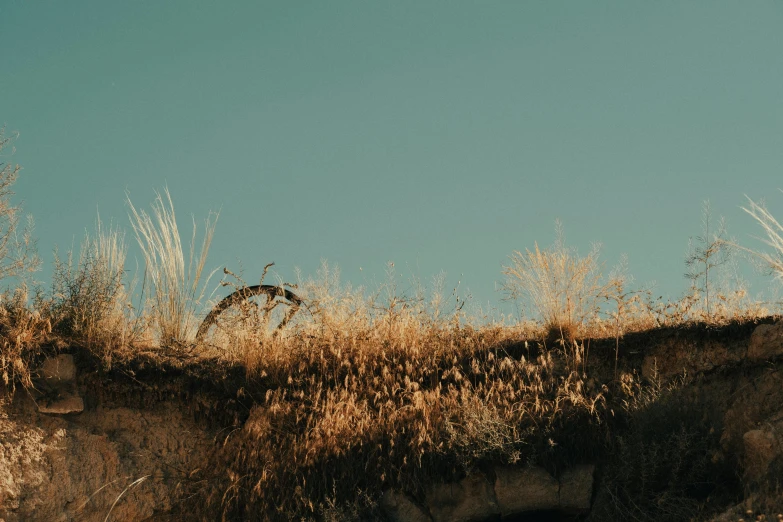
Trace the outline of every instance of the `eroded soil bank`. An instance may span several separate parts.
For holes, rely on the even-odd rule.
[[[286,519],[274,510],[227,514],[219,506],[240,493],[224,486],[235,482],[235,469],[220,464],[237,459],[226,451],[245,451],[259,433],[266,391],[263,380],[247,381],[244,368],[178,357],[144,354],[107,370],[90,352],[74,348],[52,352],[47,360],[42,359],[35,390],[4,391],[0,412],[0,519],[6,522],[37,521],[216,520],[223,516],[230,520]],[[712,464],[722,475],[720,487],[688,493],[704,508],[704,519],[736,520],[748,510],[758,513],[781,506],[780,485],[783,469],[783,327],[769,320],[715,328],[704,325],[647,332],[621,339],[619,371],[631,372],[662,383],[680,383],[659,413],[652,404],[640,427],[616,433],[630,449],[625,459],[628,468],[643,466],[643,459],[656,458],[645,437],[670,420],[673,411],[703,427],[704,438],[689,455]],[[429,489],[406,489],[400,482],[390,489],[366,493],[375,501],[374,517],[389,520],[525,520],[542,513],[553,520],[603,520],[610,507],[616,508],[618,475],[616,455],[573,453],[580,441],[572,440],[569,459],[582,468],[556,466],[552,455],[508,470],[504,463],[487,463],[460,475],[448,475]],[[592,358],[587,373],[600,386],[613,380],[615,339],[591,341]],[[571,498],[585,498],[564,510],[560,492],[571,468],[591,470]],[[537,346],[521,343],[502,347],[512,357],[531,357]],[[520,473],[542,477],[532,492],[517,478]],[[339,519],[339,513],[314,509],[313,518]],[[507,496],[522,507],[511,513],[502,503]],[[556,499],[551,506],[543,500],[547,494]],[[531,503],[519,504],[525,494]],[[329,468],[315,471],[328,476]]]
[[[111,371],[101,371],[95,359],[87,352],[76,351],[68,355],[50,358],[58,367],[53,376],[38,376],[35,390],[17,390],[11,399],[7,393],[0,411],[0,517],[6,521],[105,521],[108,514],[111,521],[143,520],[188,502],[203,491],[203,474],[220,438],[243,424],[250,406],[237,399],[240,382],[217,369],[158,357],[144,357]],[[75,365],[75,373],[68,370],[69,364]]]

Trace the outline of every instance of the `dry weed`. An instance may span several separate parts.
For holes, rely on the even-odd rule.
[[[107,231],[98,217],[94,235],[87,234],[80,247],[78,260],[74,260],[73,251],[69,252],[65,260],[61,260],[55,251],[52,297],[49,306],[55,332],[69,342],[79,344],[92,350],[109,362],[113,354],[126,349],[136,341],[140,334],[140,323],[130,302],[135,281],[126,281],[125,273],[126,247],[124,236],[117,228],[110,226]]]
[[[38,310],[31,309],[29,305],[29,299],[27,287],[23,284],[10,294],[3,294],[0,304],[0,376],[4,385],[14,390],[16,385],[20,384],[25,387],[32,387],[31,368],[33,360],[38,354],[41,347],[47,340],[52,330],[50,321]]]

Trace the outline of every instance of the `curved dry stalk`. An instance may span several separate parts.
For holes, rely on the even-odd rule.
[[[117,497],[114,501],[111,507],[104,520],[104,522],[108,522],[110,518],[110,515],[116,505],[125,493],[134,487],[140,484],[150,477],[150,475],[146,475],[129,484]]]
[[[762,204],[757,203],[746,195],[750,208],[740,207],[760,224],[767,235],[767,239],[756,238],[774,249],[774,255],[769,253],[756,251],[748,248],[735,245],[742,250],[747,252],[759,258],[771,268],[775,274],[776,279],[783,279],[783,227]]]

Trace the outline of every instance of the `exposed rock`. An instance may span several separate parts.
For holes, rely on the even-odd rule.
[[[400,492],[392,490],[387,490],[382,496],[379,503],[381,508],[390,521],[395,522],[431,522],[431,518],[426,514],[424,510],[406,495]]]
[[[754,361],[763,361],[778,356],[783,355],[783,324],[777,323],[775,324],[762,324],[756,327],[751,336],[747,354],[747,358]]]
[[[74,394],[67,394],[62,397],[48,403],[39,402],[38,407],[39,412],[51,414],[60,414],[81,413],[84,409],[84,404],[82,398]]]
[[[492,487],[488,480],[482,474],[475,474],[467,477],[458,483],[438,484],[431,487],[427,493],[426,502],[434,522],[465,522],[482,521],[501,513]]]
[[[52,414],[62,414],[79,413],[84,410],[84,403],[76,388],[76,368],[72,355],[64,354],[55,357],[46,359],[38,371],[40,381],[37,385],[37,391],[43,395],[37,400],[38,412]]]
[[[767,429],[759,429],[748,431],[743,435],[743,439],[745,450],[745,479],[753,482],[758,482],[764,480],[770,465],[773,461],[781,455],[781,442],[778,435],[775,430],[768,427]]]
[[[74,381],[76,374],[76,369],[72,355],[67,354],[63,354],[55,357],[46,359],[39,371],[40,376],[47,381]]]
[[[734,399],[723,418],[723,430],[720,441],[723,452],[727,455],[741,456],[744,452],[744,434],[749,431],[758,429],[766,424],[777,425],[783,418],[783,378],[779,371],[763,371],[756,375],[744,376],[736,382],[731,392]],[[783,425],[779,428],[783,434]]]
[[[574,468],[563,473],[560,479],[559,502],[559,506],[561,510],[571,512],[584,512],[590,510],[592,497],[595,465],[585,465]]]
[[[503,466],[494,469],[495,480],[493,488],[482,474],[470,475],[457,484],[437,484],[428,491],[426,502],[433,519],[437,521],[473,521],[486,520],[499,514],[504,518],[537,511],[560,511],[572,514],[587,512],[591,507],[595,465],[584,465],[564,472],[559,481],[543,468]],[[400,493],[386,492],[382,501],[382,508],[388,513],[411,510],[414,514],[409,518],[390,516],[393,520],[428,520],[425,514],[409,499]]]
[[[514,467],[504,466],[495,469],[495,493],[501,514],[505,516],[532,511],[558,509],[559,505],[559,482],[545,470],[537,467]]]

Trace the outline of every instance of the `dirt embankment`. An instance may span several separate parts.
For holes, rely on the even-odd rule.
[[[0,407],[0,518],[6,522],[39,521],[105,521],[143,520],[188,501],[201,492],[208,459],[220,437],[241,425],[249,408],[236,399],[238,386],[230,384],[230,368],[219,371],[211,367],[207,380],[204,367],[156,358],[141,358],[129,365],[109,372],[100,371],[90,354],[77,352],[74,357],[67,355],[51,359],[57,367],[49,376],[40,371],[35,390],[17,390],[11,400],[7,394]]]
[[[249,384],[241,367],[218,366],[210,362],[141,356],[107,372],[91,354],[78,350],[66,351],[41,363],[35,390],[16,390],[12,397],[6,390],[0,402],[0,520],[5,522],[42,521],[209,520],[202,506],[221,502],[221,495],[231,495],[230,491],[216,492],[213,487],[228,470],[215,469],[228,437],[240,437],[253,428],[244,426],[254,406],[262,405],[265,389]],[[773,490],[775,478],[783,474],[783,327],[765,322],[714,328],[699,326],[638,334],[621,340],[619,368],[668,382],[679,379],[684,384],[676,399],[701,414],[719,442],[708,450],[711,461],[725,463],[738,479],[724,491],[725,508],[742,501],[745,494],[759,502],[752,492]],[[593,517],[611,491],[600,483],[606,473],[600,460],[595,461],[597,483],[592,486]],[[593,342],[594,353],[614,353],[614,339]],[[596,360],[595,375],[607,374],[615,361]],[[434,508],[421,510],[423,519],[437,518]],[[506,350],[523,356],[521,345]],[[387,518],[404,520],[391,512]]]

